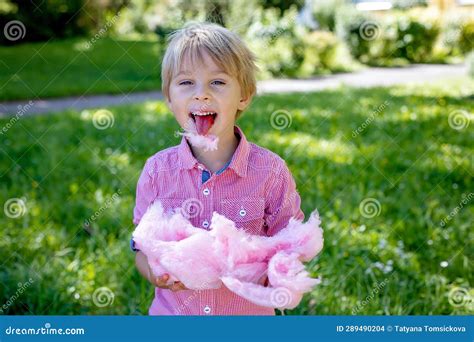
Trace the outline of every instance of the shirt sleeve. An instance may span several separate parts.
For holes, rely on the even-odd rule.
[[[155,191],[153,190],[152,173],[150,167],[150,159],[148,159],[141,173],[137,183],[136,194],[136,202],[133,213],[133,224],[138,225],[142,217],[153,200]],[[130,249],[134,252],[141,251],[135,247],[135,242],[132,237],[130,240]]]
[[[138,225],[142,217],[146,211],[148,207],[155,198],[155,190],[153,186],[153,180],[152,176],[151,159],[148,159],[142,171],[137,183],[136,194],[136,201],[133,213],[133,224]]]
[[[300,207],[301,203],[301,199],[296,189],[296,185],[293,177],[285,162],[283,160],[274,180],[270,186],[268,196],[269,200],[265,212],[266,236],[272,236],[282,229],[287,226],[291,217],[300,220],[304,220],[304,214]]]
[[[133,210],[133,222],[135,225],[139,224],[148,207],[155,198],[154,194],[152,173],[151,164],[151,159],[148,159],[145,164],[139,178],[138,178],[136,195],[135,200],[135,207]]]

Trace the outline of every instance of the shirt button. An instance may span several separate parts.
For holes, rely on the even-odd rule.
[[[202,225],[204,228],[208,228],[209,226],[209,222],[206,220],[205,220]]]
[[[207,188],[206,188],[203,190],[203,194],[206,196],[208,196],[210,194],[210,190]]]
[[[241,209],[239,213],[240,216],[244,217],[246,214],[246,210],[245,209]]]
[[[211,308],[210,307],[206,305],[203,310],[205,312],[203,313],[210,314],[211,310]]]

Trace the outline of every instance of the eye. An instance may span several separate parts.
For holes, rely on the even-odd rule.
[[[188,85],[192,83],[191,81],[183,81],[178,83],[180,84],[178,85]]]
[[[214,84],[220,85],[224,85],[226,84],[222,81],[218,80],[215,80],[211,82]]]

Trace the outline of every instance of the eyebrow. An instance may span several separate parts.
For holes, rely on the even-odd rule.
[[[187,70],[183,70],[179,72],[175,77],[178,77],[182,75],[191,75],[192,73],[192,72]],[[209,71],[212,73],[219,74],[224,74],[229,75],[224,71],[219,69],[217,70],[213,70]]]

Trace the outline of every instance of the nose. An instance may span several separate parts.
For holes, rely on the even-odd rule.
[[[210,99],[210,95],[206,86],[205,85],[201,85],[201,86],[196,87],[196,91],[194,95],[194,98],[195,100],[206,101]]]

